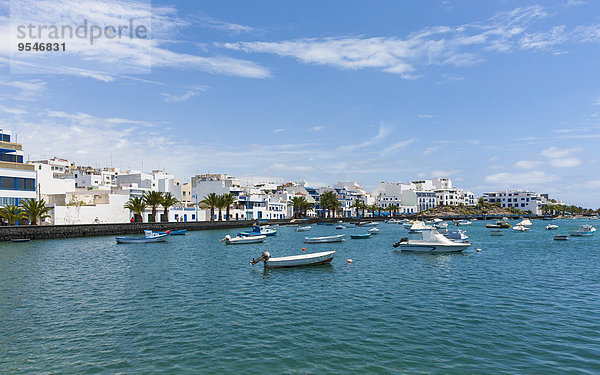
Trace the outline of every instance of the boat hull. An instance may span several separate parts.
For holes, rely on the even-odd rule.
[[[331,263],[335,255],[335,251],[330,251],[326,252],[311,254],[303,254],[303,255],[269,259],[264,262],[264,267],[269,269],[282,268],[323,265]]]
[[[310,244],[325,243],[330,243],[345,242],[345,236],[343,235],[338,235],[340,236],[322,237],[315,237],[311,238],[307,237],[304,239],[304,243]]]
[[[226,240],[226,244],[231,245],[247,244],[260,243],[265,242],[265,236],[251,236],[247,237],[244,237],[240,239],[240,237],[229,239]]]
[[[406,252],[429,253],[450,253],[461,252],[468,248],[472,244],[465,244],[462,246],[447,246],[420,244],[400,244],[399,248],[401,251]]]
[[[135,244],[146,243],[165,242],[166,240],[167,235],[152,238],[138,237],[117,237],[116,239],[117,243],[122,244]]]

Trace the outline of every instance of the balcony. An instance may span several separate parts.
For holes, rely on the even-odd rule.
[[[35,171],[35,167],[34,165],[18,163],[0,161],[0,169],[11,169],[16,170],[31,171]],[[1,143],[7,143],[5,142],[0,142]]]
[[[22,151],[22,146],[20,143],[6,142],[0,141],[0,148],[5,149],[7,149],[15,151]]]

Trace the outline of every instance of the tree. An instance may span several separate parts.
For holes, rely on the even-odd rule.
[[[21,208],[17,206],[13,205],[6,205],[0,209],[0,216],[7,221],[9,225],[13,225],[19,220],[25,218],[25,214]]]
[[[163,199],[163,195],[161,192],[155,191],[149,191],[151,192],[146,192],[143,194],[143,198],[146,205],[152,208],[152,222],[156,222],[157,207],[161,205],[162,205]]]
[[[214,214],[215,208],[219,202],[219,197],[220,196],[215,193],[210,193],[199,203],[203,203],[210,207],[210,211],[211,215],[210,217],[210,221],[214,221]]]
[[[143,214],[147,206],[143,197],[130,197],[130,199],[125,203],[124,207],[125,209],[129,209],[131,211],[139,217],[141,222],[143,222]]]
[[[336,217],[336,213],[342,208],[342,204],[341,203],[338,199],[336,196],[334,201],[333,199],[330,204],[334,219]]]
[[[163,221],[167,222],[169,221],[168,216],[168,212],[169,208],[179,203],[179,200],[178,200],[173,196],[171,192],[165,192],[167,193],[163,193],[163,197],[161,205],[162,205],[164,211],[163,214]]]
[[[363,205],[363,204],[359,199],[355,199],[355,200],[350,207],[356,209],[356,213],[358,217],[359,215],[359,210],[362,209]],[[363,215],[364,217],[364,213],[363,211]]]
[[[329,208],[329,216],[331,216],[331,211],[336,204],[335,202],[339,203],[339,201],[335,192],[330,190],[323,193],[320,197],[320,205],[323,211],[323,216],[325,219],[325,210]]]
[[[226,220],[229,221],[230,219],[230,207],[235,203],[237,199],[236,198],[233,194],[229,193],[222,195],[222,197],[223,203],[225,207],[226,211]]]
[[[305,197],[301,196],[302,197],[293,197],[291,201],[294,209],[294,216],[295,218],[299,218],[302,214],[303,210],[306,209],[306,204],[307,206],[308,202]]]
[[[224,195],[219,195],[215,206],[218,210],[218,221],[222,221],[222,211],[226,206],[224,198]]]
[[[50,207],[46,207],[46,204],[44,200],[37,201],[34,199],[25,199],[22,203],[22,209],[25,215],[25,217],[29,218],[31,225],[37,225],[38,220],[42,221],[47,218],[51,216],[47,214],[51,209]]]

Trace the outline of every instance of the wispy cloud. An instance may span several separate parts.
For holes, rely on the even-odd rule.
[[[460,67],[473,65],[482,62],[486,53],[494,52],[508,53],[517,48],[528,49],[538,49],[547,45],[554,37],[556,44],[571,42],[581,43],[598,41],[595,31],[596,26],[578,27],[566,36],[565,30],[559,28],[540,33],[525,33],[531,25],[543,19],[550,17],[551,13],[541,6],[533,5],[499,13],[482,22],[477,22],[456,26],[440,26],[424,28],[403,38],[394,37],[343,36],[323,38],[309,38],[271,42],[247,42],[225,43],[219,45],[225,48],[252,53],[268,53],[286,57],[293,57],[306,64],[326,65],[346,70],[375,69],[410,79],[418,76],[417,70],[422,66],[437,65],[446,65]],[[461,77],[447,76],[440,83],[464,79]]]
[[[555,158],[557,159],[552,159],[548,162],[554,167],[563,168],[567,168],[579,166],[582,162],[577,158]]]
[[[165,102],[172,103],[177,103],[184,102],[195,96],[199,95],[202,92],[208,89],[206,86],[195,86],[197,87],[192,87],[186,90],[184,93],[179,95],[166,93],[162,93],[164,98]]]
[[[435,177],[442,178],[448,178],[453,176],[462,171],[457,169],[456,169],[454,170],[435,170],[431,172],[431,176],[435,178]]]
[[[324,130],[325,127],[323,126],[315,126],[311,128],[308,130],[316,132]]]
[[[527,169],[531,169],[536,167],[540,165],[541,163],[540,161],[522,160],[521,161],[517,161],[514,165],[516,168]]]
[[[421,119],[428,119],[436,117],[438,115],[430,114],[418,114],[417,117]]]
[[[581,151],[581,148],[577,147],[571,148],[560,148],[553,146],[546,149],[544,149],[541,153],[541,155],[551,159],[556,158],[563,158],[569,156],[573,154]]]
[[[386,126],[382,124],[379,127],[378,133],[370,139],[361,143],[352,145],[348,145],[339,147],[339,150],[344,151],[352,151],[358,149],[369,147],[377,144],[384,140],[392,131],[392,128]]]
[[[440,149],[442,148],[439,146],[429,146],[431,147],[427,147],[423,152],[423,156],[427,156]]]
[[[190,16],[191,20],[203,27],[232,33],[237,34],[251,32],[256,30],[253,27],[222,21],[212,17],[206,14],[198,14]]]
[[[278,133],[283,132],[286,130],[283,128],[278,128],[274,130],[273,133]]]
[[[531,171],[533,172],[519,173],[506,173],[506,172],[489,175],[484,178],[485,182],[494,184],[498,186],[506,187],[510,186],[519,185],[530,186],[544,184],[556,181],[560,178],[554,175],[550,175],[543,171]]]
[[[24,80],[14,80],[5,77],[5,79],[0,80],[0,86],[6,87],[9,91],[5,94],[0,94],[0,100],[4,100],[8,99],[20,101],[34,101],[46,90],[46,82],[38,79]]]
[[[388,154],[396,152],[401,149],[402,149],[415,142],[417,138],[412,138],[407,140],[401,141],[391,145],[384,149],[383,154]]]

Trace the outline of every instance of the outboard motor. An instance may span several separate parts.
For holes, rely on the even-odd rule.
[[[231,238],[231,236],[230,235],[226,235],[225,238],[224,238],[218,241],[220,242],[227,241],[225,240],[230,240]]]
[[[393,244],[393,247],[396,248],[400,246],[401,244],[409,242],[408,241],[408,237],[404,237],[403,239],[402,237],[400,241]]]
[[[270,257],[270,253],[267,251],[263,251],[261,256],[259,258],[255,259],[253,258],[250,262],[251,265],[255,265],[257,263],[261,261],[265,261],[269,259]]]

